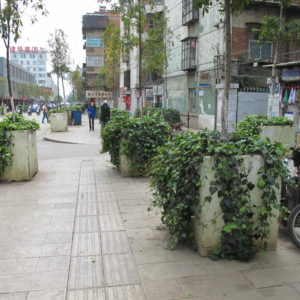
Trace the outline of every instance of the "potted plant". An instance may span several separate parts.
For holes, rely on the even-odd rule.
[[[54,109],[49,112],[49,116],[51,128],[52,133],[53,132],[63,132],[68,131],[68,120],[67,109],[65,108],[57,108],[59,109]]]
[[[23,117],[19,115],[15,115],[15,120],[14,122],[11,113],[0,122],[0,136],[1,142],[0,151],[1,155],[0,168],[0,181],[4,182],[17,181],[24,181],[31,180],[38,171],[37,145],[36,132],[40,125],[34,120],[27,120]]]

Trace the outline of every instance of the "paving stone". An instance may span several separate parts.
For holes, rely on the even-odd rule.
[[[13,248],[11,247],[0,247],[0,259],[7,259],[12,251]]]
[[[128,218],[123,218],[124,224],[125,227],[129,229],[134,228],[156,228],[162,225],[161,218],[160,216],[156,216],[154,217],[149,218],[145,218],[131,219],[130,217]]]
[[[7,260],[0,260],[0,274],[10,274],[27,273],[34,272],[39,259],[35,258],[26,258],[28,259],[23,259],[15,260],[11,259]]]
[[[69,283],[68,285],[69,289],[79,289],[99,287],[103,287],[103,272],[101,260],[101,256],[87,256],[83,257],[71,257],[71,265],[69,277]]]
[[[120,209],[120,213],[124,213],[137,212],[143,212],[148,210],[149,205],[144,204],[138,205],[130,205],[122,204],[123,201],[118,201],[118,202]]]
[[[99,192],[101,193],[97,193],[97,198],[98,202],[116,202],[117,200],[116,196],[114,192]]]
[[[10,293],[8,294],[0,294],[0,300],[27,300],[27,293]]]
[[[38,257],[59,256],[63,256],[70,255],[71,248],[71,244],[67,244],[65,243],[63,244],[49,244],[45,245],[29,246],[16,246],[13,250],[10,256],[10,258],[19,258],[34,257]]]
[[[203,266],[199,260],[187,260],[189,261],[169,262],[165,263],[147,264],[139,266],[140,275],[142,280],[151,280],[166,279],[177,278],[202,275],[206,274],[205,270]]]
[[[224,299],[237,300],[243,299],[244,300],[270,300],[268,299],[277,300],[281,300],[285,299],[292,300],[298,300],[300,295],[291,287],[289,286],[276,286],[278,287],[274,287],[258,289],[252,290],[247,292],[243,291],[239,292],[237,291],[233,291],[230,293],[226,294],[226,298],[225,296]]]
[[[96,190],[94,185],[81,185],[79,186],[78,197],[78,203],[91,202],[96,202]]]
[[[101,192],[113,192],[114,190],[114,188],[111,183],[100,183],[98,182],[96,186],[97,191],[98,193]]]
[[[65,290],[54,290],[50,291],[44,291],[30,292],[28,295],[28,296],[27,300],[65,300],[65,296],[66,292]]]
[[[101,237],[102,246],[102,250],[103,254],[113,254],[128,253],[131,251],[126,232],[124,231],[115,231],[113,232],[102,232]]]
[[[97,203],[95,202],[88,202],[84,203],[79,203],[77,208],[76,215],[79,216],[89,216],[98,215],[97,208]]]
[[[99,215],[116,215],[120,213],[119,208],[117,204],[117,202],[99,202],[98,205],[99,211]]]
[[[100,239],[100,235],[97,231],[93,233],[79,233],[74,234],[73,241],[72,252],[72,256],[83,256],[100,255],[101,253]]]
[[[104,272],[105,280],[106,285],[111,286],[137,284],[140,282],[137,268],[136,267],[133,258],[130,254],[119,254],[115,255],[103,255]]]
[[[36,225],[24,226],[23,229],[23,233],[26,234],[30,234],[28,233],[35,234],[41,233],[60,232],[73,232],[73,230],[74,224],[67,223],[65,224],[61,224],[57,223],[59,224],[52,224],[39,226],[37,227]]]
[[[108,300],[105,298],[105,294],[104,289],[100,288],[96,289],[92,289],[78,290],[73,290],[68,292],[67,300]]]
[[[69,260],[70,260],[69,256],[59,256],[55,257],[50,257],[40,258],[36,269],[37,272],[55,271],[64,270],[68,270],[69,268]]]
[[[243,272],[244,274],[255,286],[257,288],[269,287],[274,286],[286,284],[291,284],[300,282],[300,264],[294,264],[296,265],[291,265],[273,268],[269,268],[256,270],[246,271]]]
[[[79,233],[95,232],[99,232],[98,216],[78,216],[76,219],[75,228],[74,232]]]
[[[100,229],[102,232],[105,231],[120,231],[125,229],[120,215],[101,215],[103,216],[99,216],[99,219]]]
[[[44,241],[45,244],[49,244],[64,243],[72,243],[72,233],[70,232],[59,232],[57,233],[46,233]]]
[[[105,289],[106,293],[106,300],[145,300],[144,294],[142,289],[140,285],[131,285],[129,286],[109,287]],[[160,299],[162,298],[158,298],[156,299]]]
[[[22,291],[26,292],[27,291],[37,291],[42,290],[61,289],[65,289],[67,281],[68,272],[64,271],[58,271],[54,272],[32,273],[10,275],[0,275],[0,293],[9,293]]]
[[[220,296],[226,294],[233,294],[243,292],[250,292],[254,290],[254,286],[239,272],[231,273],[219,275],[207,275],[195,277],[185,278],[178,278],[177,281],[178,285],[186,297],[190,294],[196,297],[205,297]],[[185,277],[183,273],[181,277]],[[242,296],[240,299],[244,299]],[[228,300],[232,298],[229,297]]]
[[[182,299],[186,296],[181,290],[177,283],[176,279],[168,279],[166,280],[157,280],[153,281],[151,280],[147,280],[143,282],[143,287],[147,300],[157,300],[157,299],[161,300],[178,299]]]

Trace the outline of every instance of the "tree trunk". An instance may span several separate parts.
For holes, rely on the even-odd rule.
[[[227,136],[228,132],[227,124],[228,114],[228,108],[229,96],[231,81],[231,1],[229,0],[225,0],[224,6],[225,16],[225,33],[224,31],[225,37],[225,76],[224,89],[222,105],[221,114],[221,129],[222,135]]]
[[[63,75],[62,73],[61,77],[63,92],[63,99],[65,99],[65,93],[64,80]]]
[[[10,102],[13,115],[13,121],[15,121],[15,113],[16,113],[13,96],[11,81],[10,70],[10,65],[9,61],[10,55],[9,51],[10,45],[10,33],[7,40],[6,49],[6,59],[7,75],[8,89],[10,98]]]
[[[272,117],[272,106],[274,102],[275,89],[276,73],[276,65],[278,64],[279,50],[280,43],[280,39],[275,42],[274,53],[273,63],[272,67],[271,82],[271,97],[272,99],[270,104],[269,102],[269,106],[268,109],[269,109],[268,113],[268,117]],[[280,8],[280,15],[279,17],[280,25],[282,28],[283,16],[283,4],[281,1]]]
[[[139,109],[140,107],[140,116],[142,117],[143,106],[142,95],[142,30],[140,4],[141,4],[141,0],[139,0],[139,17],[138,32],[139,46],[138,44],[139,67],[138,85],[139,89],[138,106]]]
[[[58,88],[57,92],[58,90],[57,101],[59,104],[60,100],[60,96],[59,81],[59,73],[56,73],[57,77],[57,90]]]

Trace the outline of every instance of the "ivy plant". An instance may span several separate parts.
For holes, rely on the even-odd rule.
[[[11,114],[7,114],[5,118],[2,119],[4,120],[0,122],[0,131],[22,130],[35,130],[39,129],[39,124],[34,120],[30,120],[26,119],[22,116],[18,114],[15,115],[15,121],[13,121],[13,115]]]
[[[6,167],[11,165],[12,161],[12,154],[10,144],[11,146],[11,135],[7,132],[3,130],[0,130],[0,174],[3,173],[3,172]]]

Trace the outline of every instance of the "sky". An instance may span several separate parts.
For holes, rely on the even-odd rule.
[[[38,22],[32,25],[29,19],[30,10],[26,10],[26,15],[23,21],[23,26],[20,40],[14,45],[23,47],[27,46],[31,47],[35,46],[44,48],[48,47],[47,41],[50,37],[50,33],[54,33],[55,29],[62,29],[67,36],[67,41],[69,45],[71,53],[71,59],[73,63],[72,68],[75,69],[76,65],[82,66],[85,61],[85,54],[83,47],[84,42],[82,38],[82,16],[86,13],[91,13],[99,10],[100,4],[95,0],[44,0],[46,8],[49,13],[46,17],[40,16],[38,18]],[[0,41],[0,56],[5,56],[5,49],[2,41]],[[51,69],[49,61],[46,69],[50,73]],[[71,87],[67,85],[67,92],[71,92]]]

